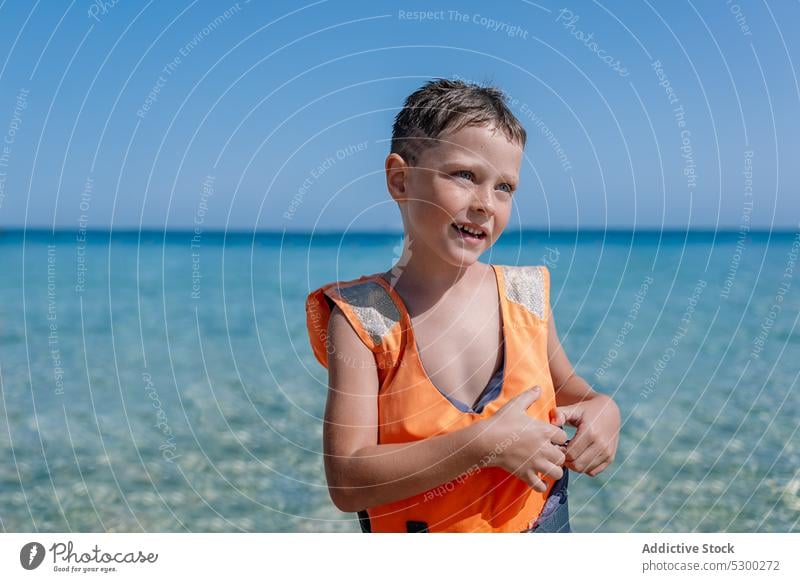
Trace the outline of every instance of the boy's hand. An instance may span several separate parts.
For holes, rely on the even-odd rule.
[[[568,469],[583,473],[593,477],[600,473],[613,462],[617,449],[620,425],[620,415],[618,407],[611,398],[603,394],[599,394],[590,399],[567,406],[558,407],[555,423],[560,425],[566,423],[578,429],[566,448],[566,461],[565,465]]]
[[[488,453],[484,458],[490,459],[489,466],[498,466],[511,473],[540,493],[547,490],[547,485],[540,477],[540,473],[556,480],[563,476],[564,452],[558,445],[563,445],[567,439],[566,433],[558,426],[532,418],[525,412],[540,396],[541,390],[538,386],[531,390],[527,390],[509,401],[493,415],[485,420],[486,424],[482,435],[483,449]]]

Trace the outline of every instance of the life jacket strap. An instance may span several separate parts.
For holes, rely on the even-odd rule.
[[[358,516],[361,529],[363,533],[372,533],[370,520],[368,514],[366,510],[358,511]]]
[[[406,521],[406,525],[407,533],[429,533],[428,524],[423,521]]]

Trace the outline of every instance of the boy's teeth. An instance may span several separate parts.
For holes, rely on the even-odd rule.
[[[456,225],[459,229],[474,235],[477,236],[481,236],[484,234],[480,231],[478,231],[464,225]]]

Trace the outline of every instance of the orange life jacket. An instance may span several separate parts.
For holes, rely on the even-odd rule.
[[[327,326],[333,304],[338,305],[360,338],[374,353],[379,381],[378,406],[378,444],[411,442],[459,430],[493,414],[512,398],[536,385],[541,386],[541,396],[527,411],[530,416],[550,423],[555,417],[556,400],[547,357],[547,332],[550,313],[549,291],[550,277],[547,267],[491,265],[494,272],[500,299],[505,351],[504,379],[501,393],[478,413],[461,411],[439,391],[424,371],[407,309],[394,288],[378,274],[362,276],[354,280],[327,284],[309,293],[306,303],[307,327],[313,351],[319,362],[327,368],[329,355],[336,352],[327,337]],[[530,528],[542,509],[554,482],[551,478],[539,474],[547,486],[546,492],[538,492],[504,469],[491,465],[493,456],[491,451],[480,463],[452,481],[406,499],[366,509],[372,532],[400,532],[426,530],[432,532],[518,532]]]

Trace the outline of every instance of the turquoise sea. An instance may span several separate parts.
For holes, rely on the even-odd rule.
[[[327,497],[321,452],[321,420],[326,398],[326,372],[313,357],[306,336],[304,302],[307,292],[325,283],[386,270],[398,256],[400,234],[248,234],[91,231],[87,232],[6,231],[0,235],[0,520],[1,531],[280,531],[360,531],[354,514],[339,513]],[[597,478],[572,474],[570,505],[573,530],[581,532],[797,531],[800,518],[800,455],[798,379],[800,372],[800,239],[795,232],[508,232],[481,260],[501,264],[546,264],[551,270],[553,308],[562,342],[578,373],[618,401],[624,420],[616,462]]]

